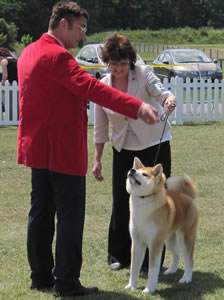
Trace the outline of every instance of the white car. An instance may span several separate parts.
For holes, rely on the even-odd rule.
[[[83,46],[76,56],[76,60],[79,65],[85,69],[90,74],[94,77],[98,79],[101,79],[109,73],[110,73],[109,69],[107,67],[103,62],[101,58],[101,48],[103,47],[103,43],[100,43],[96,44],[90,44]],[[142,65],[146,65],[143,59],[137,53],[137,59],[136,64]]]

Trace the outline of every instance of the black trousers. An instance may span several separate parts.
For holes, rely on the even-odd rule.
[[[132,168],[134,157],[137,156],[145,166],[153,166],[157,151],[159,145],[156,145],[140,151],[121,150],[120,153],[113,148],[113,163],[112,186],[112,197],[113,195],[112,211],[109,228],[108,249],[108,264],[119,262],[125,267],[130,266],[131,248],[131,240],[129,232],[129,217],[130,213],[129,208],[129,195],[126,190],[126,180],[128,171]],[[164,172],[167,178],[170,176],[171,170],[171,153],[170,144],[168,141],[161,144],[158,156],[157,163],[161,163],[163,166]],[[143,266],[147,268],[148,264],[148,256],[146,254]],[[165,247],[164,249],[161,262],[162,266],[165,254]]]
[[[54,269],[54,275],[56,279],[56,283],[62,288],[71,286],[79,281],[82,258],[82,245],[85,209],[86,184],[84,176],[75,176],[67,175],[40,169],[32,169],[32,177],[31,208],[29,213],[28,222],[27,248],[28,258],[31,270],[31,276],[32,280],[41,283],[47,283],[53,279],[52,269]],[[56,230],[56,241],[55,258],[53,255],[52,248],[52,244],[55,231],[55,216],[57,217]]]

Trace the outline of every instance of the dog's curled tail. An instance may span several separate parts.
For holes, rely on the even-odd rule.
[[[170,177],[168,178],[166,183],[168,192],[169,191],[175,191],[183,193],[194,199],[196,198],[197,193],[197,189],[196,185],[193,181],[188,175],[184,174],[184,176],[176,176]]]

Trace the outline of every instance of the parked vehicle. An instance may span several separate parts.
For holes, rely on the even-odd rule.
[[[154,68],[155,74],[162,80],[167,77],[169,81],[173,77],[177,76],[182,77],[185,79],[188,77],[191,79],[196,78],[200,80],[201,78],[214,80],[216,79],[221,80],[223,77],[222,68],[217,64],[217,60],[213,60],[203,52],[197,49],[191,49],[188,48],[184,49],[169,49],[162,51],[158,57],[153,61],[153,65],[161,65]]]
[[[107,75],[110,72],[108,68],[103,62],[101,58],[101,49],[104,45],[101,43],[96,44],[90,44],[83,46],[76,56],[76,60],[78,64],[82,67],[86,69],[87,72],[98,79],[100,79]],[[137,59],[136,64],[145,64],[144,60],[138,55],[137,54]]]

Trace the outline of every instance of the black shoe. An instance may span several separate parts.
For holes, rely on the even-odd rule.
[[[52,282],[43,283],[39,282],[32,281],[32,283],[30,287],[31,290],[36,289],[41,291],[42,290],[48,290],[53,288],[55,284],[55,282],[53,279]]]
[[[57,297],[69,297],[82,296],[96,293],[98,292],[98,288],[96,287],[85,287],[80,284],[79,286],[73,287],[75,288],[69,291],[57,290],[57,288],[55,288],[55,291],[54,296]]]
[[[116,271],[121,270],[123,267],[121,263],[117,262],[110,264],[109,266],[111,270]]]

